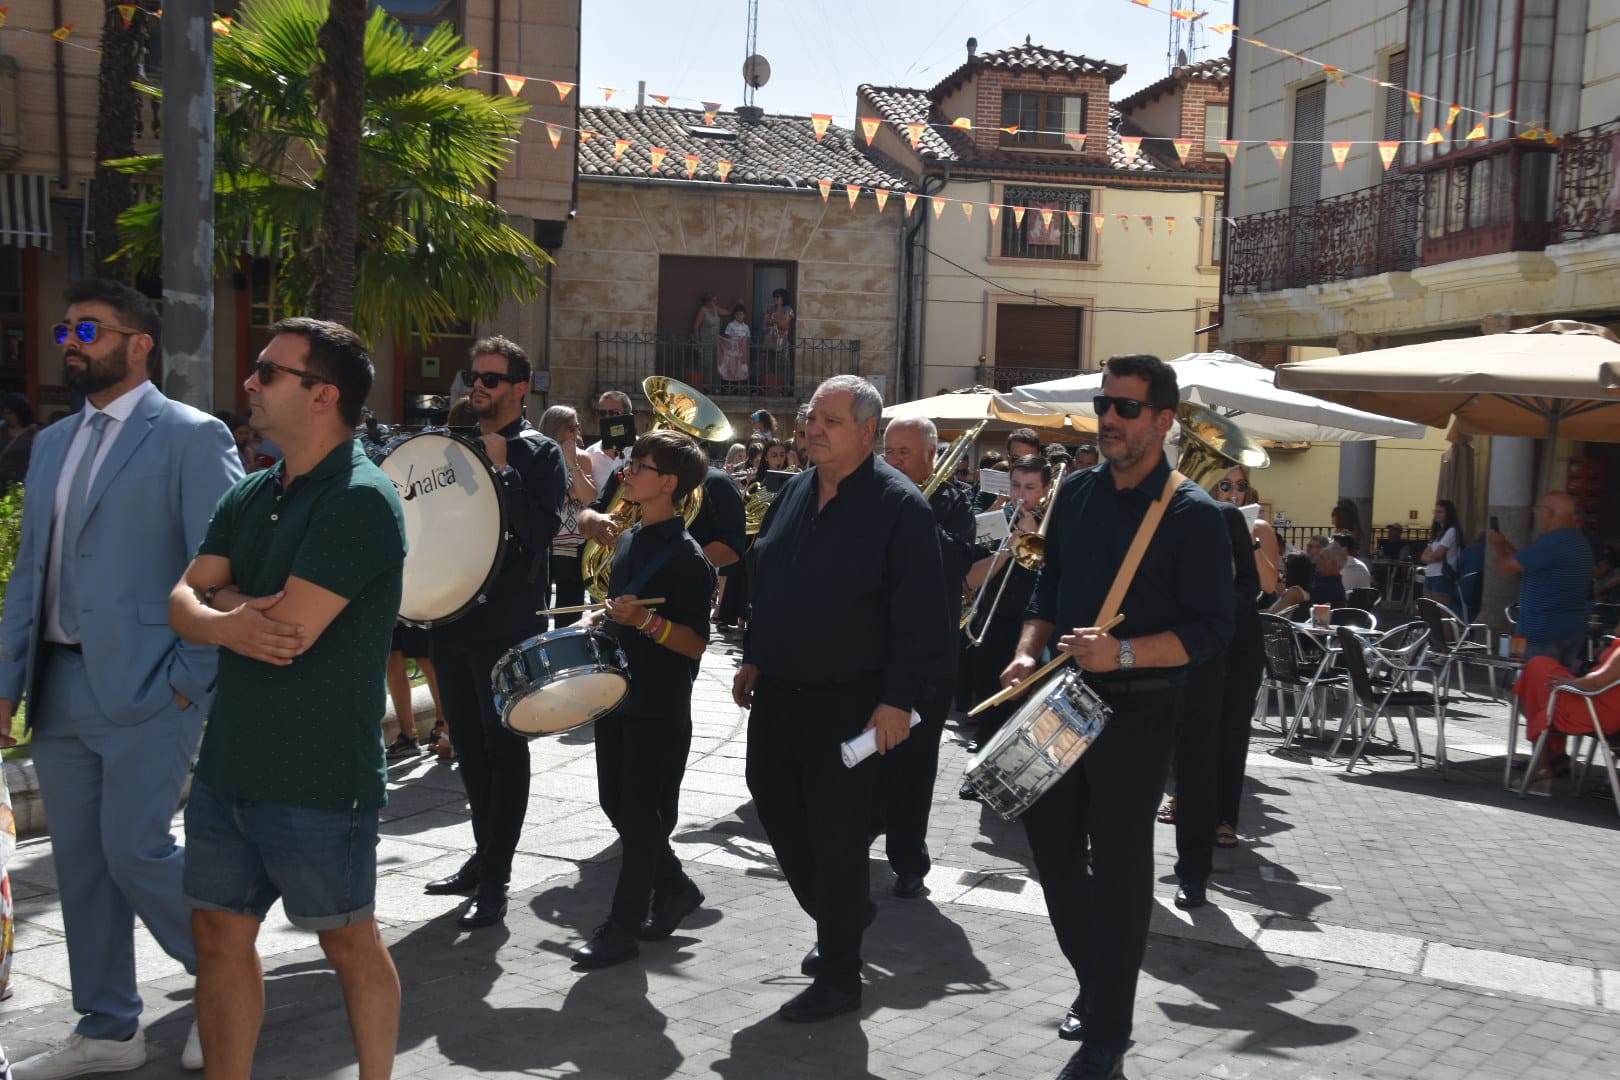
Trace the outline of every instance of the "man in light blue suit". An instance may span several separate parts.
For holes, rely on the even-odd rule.
[[[18,701],[27,699],[33,754],[51,833],[68,947],[74,1008],[83,1015],[75,1034],[60,1046],[14,1065],[16,1080],[51,1080],[141,1067],[146,1055],[133,953],[133,919],[137,913],[165,951],[195,973],[195,952],[182,890],[183,850],[175,844],[171,823],[213,693],[217,652],[182,643],[169,625],[167,594],[197,549],[219,497],[243,474],[231,434],[219,420],[163,396],[147,375],[160,324],[152,303],[133,289],[110,281],[88,281],[68,290],[66,320],[55,328],[67,385],[87,397],[84,410],[45,429],[36,441],[26,480],[21,542],[0,620],[0,731],[7,732]],[[182,1059],[192,1069],[203,1065],[194,1029]]]

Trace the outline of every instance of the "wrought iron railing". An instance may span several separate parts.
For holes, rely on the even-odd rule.
[[[690,336],[596,331],[594,335],[595,345],[596,393],[611,389],[632,390],[647,376],[662,375],[678,379],[713,397],[784,397],[805,401],[821,381],[835,374],[860,374],[860,340],[791,338],[779,348],[769,348],[761,335],[750,340],[746,368],[730,371],[742,378],[723,378],[715,350],[706,350]]]
[[[1539,251],[1551,241],[1554,225],[1553,190],[1557,172],[1557,148],[1544,143],[1515,139],[1474,150],[1460,152],[1410,168],[1408,175],[1420,176],[1425,184],[1422,265],[1436,265],[1467,258],[1513,251]]]
[[[976,368],[976,384],[1001,392],[1007,392],[1017,386],[1050,381],[1081,373],[1079,369],[1062,369],[1046,367],[1022,367],[980,364]]]
[[[1316,204],[1244,216],[1227,232],[1228,291],[1234,293],[1267,292],[1414,268],[1420,264],[1423,181],[1418,177],[1394,176],[1381,185],[1320,200]]]
[[[1616,159],[1620,154],[1620,119],[1569,134],[1562,141],[1559,156],[1559,192],[1554,242],[1576,240],[1620,231],[1620,173],[1616,167]]]
[[[1004,206],[1001,211],[1001,241],[999,255],[1008,258],[1085,261],[1090,257],[1089,247],[1092,228],[1089,191],[1080,189],[1007,186],[1003,193]],[[1025,210],[1021,217],[1015,211],[1019,208]]]

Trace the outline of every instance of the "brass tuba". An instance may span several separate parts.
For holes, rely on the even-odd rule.
[[[1176,418],[1180,426],[1182,447],[1177,470],[1207,491],[1212,490],[1216,482],[1234,467],[1263,468],[1269,464],[1269,456],[1266,450],[1255,442],[1231,420],[1198,403],[1184,400],[1177,405]]]
[[[767,489],[763,483],[755,481],[744,490],[745,534],[751,537],[757,536],[762,527],[764,517],[777,493]],[[792,466],[783,471],[794,473],[802,471],[798,466]]]
[[[922,493],[925,499],[931,499],[941,484],[953,474],[957,461],[970,447],[989,422],[988,417],[953,440],[944,454],[939,460],[929,479],[922,489]]]
[[[732,428],[721,409],[694,388],[668,377],[652,376],[644,380],[642,386],[655,416],[649,430],[674,428],[699,441],[722,441],[731,438]],[[614,546],[586,540],[581,552],[581,574],[587,590],[594,600],[601,601],[607,596]],[[608,510],[615,538],[640,520],[640,507],[626,500],[621,490]],[[676,509],[689,527],[702,506],[703,489],[701,484],[677,503]]]

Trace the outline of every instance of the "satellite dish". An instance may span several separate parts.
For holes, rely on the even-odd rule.
[[[1189,59],[1186,49],[1178,49],[1177,56],[1177,66],[1184,67],[1188,65]]]
[[[747,58],[743,66],[743,74],[746,84],[755,89],[761,88],[768,82],[771,72],[770,64],[762,55],[754,54]]]

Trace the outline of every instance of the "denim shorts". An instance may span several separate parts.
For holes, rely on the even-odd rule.
[[[374,914],[379,813],[375,810],[336,812],[225,798],[194,777],[185,813],[185,865],[183,887],[188,905],[193,909],[250,915],[261,920],[279,897],[290,923],[315,932],[341,928],[366,920]]]

